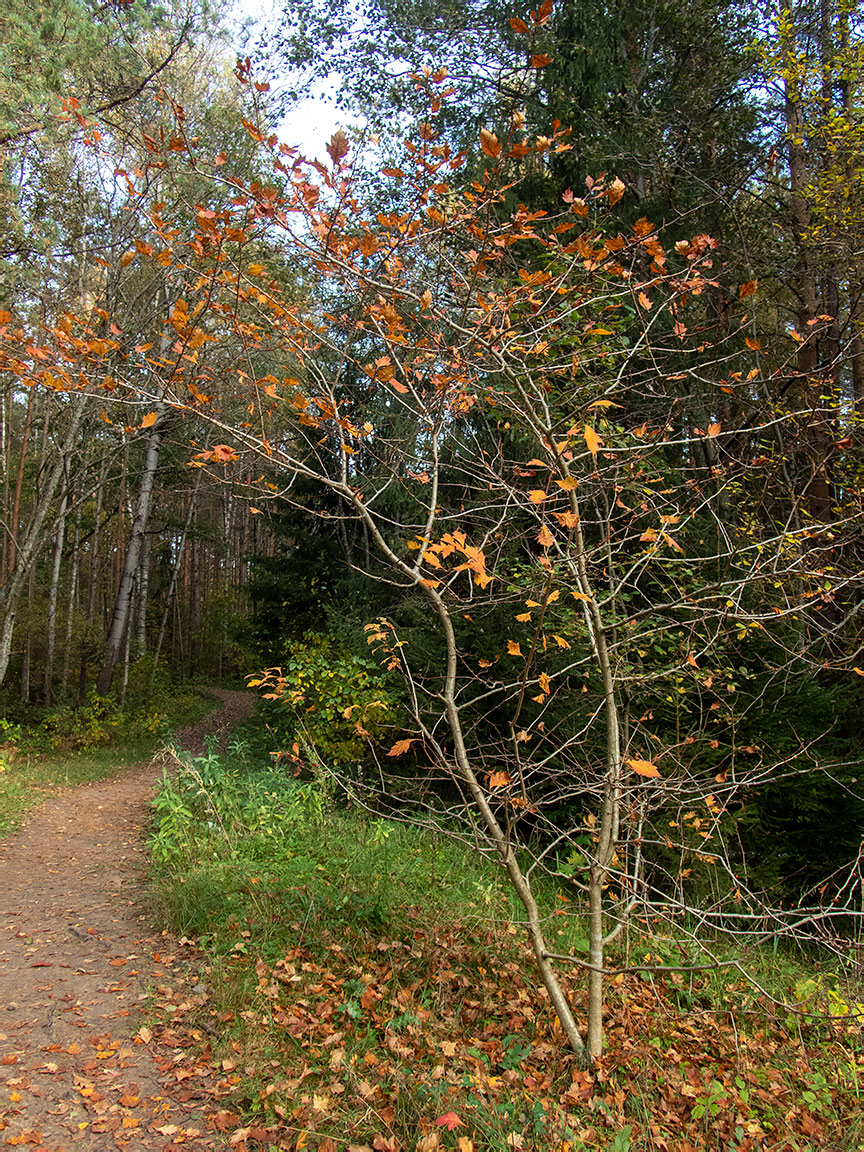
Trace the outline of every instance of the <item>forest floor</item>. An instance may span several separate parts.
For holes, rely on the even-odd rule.
[[[158,758],[131,768],[112,779],[63,791],[34,811],[17,834],[0,844],[2,938],[0,942],[0,1143],[58,1152],[74,1149],[163,1149],[181,1142],[192,1148],[227,1147],[225,1131],[236,1127],[237,1119],[218,1104],[221,1096],[213,1068],[179,1068],[167,1033],[153,1038],[142,1019],[152,990],[170,995],[172,983],[183,984],[183,943],[154,933],[148,901],[144,834],[148,819],[148,802],[161,771]],[[218,691],[222,708],[177,735],[180,746],[197,755],[211,734],[221,738],[249,716],[255,699],[249,692]]]

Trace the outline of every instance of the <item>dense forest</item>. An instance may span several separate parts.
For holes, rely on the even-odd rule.
[[[0,503],[0,678],[6,728],[87,731],[114,708],[151,714],[186,682],[248,684],[259,692],[268,748],[285,777],[324,782],[332,803],[456,838],[506,873],[542,984],[568,1043],[585,1063],[603,1054],[605,972],[619,970],[630,932],[670,924],[701,957],[744,973],[743,940],[797,946],[843,964],[854,959],[864,901],[862,753],[864,545],[864,26],[852,0],[767,6],[740,0],[554,2],[530,11],[490,2],[283,3],[268,22],[236,29],[212,6],[47,0],[38,10],[13,0],[0,17]],[[336,92],[345,125],[310,159],[285,135],[293,106],[321,87]],[[590,990],[584,1015],[576,1012],[559,974],[578,969]],[[568,907],[581,918],[578,940],[556,928]]]

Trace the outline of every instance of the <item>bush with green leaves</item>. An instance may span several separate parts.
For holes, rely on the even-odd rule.
[[[370,657],[355,653],[326,634],[307,632],[300,641],[293,642],[283,666],[270,669],[249,681],[249,687],[266,689],[260,708],[260,716],[278,752],[293,752],[296,757],[314,749],[315,756],[329,766],[339,767],[364,761],[368,754],[368,742],[380,739],[395,719],[400,698],[398,685]]]

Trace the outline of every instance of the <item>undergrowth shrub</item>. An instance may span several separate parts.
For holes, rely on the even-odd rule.
[[[270,736],[271,746],[281,751],[314,748],[321,760],[335,767],[362,762],[367,756],[367,741],[379,739],[392,722],[400,697],[400,688],[370,657],[355,653],[327,634],[307,632],[300,641],[292,641],[289,652],[281,667],[270,669],[249,681],[249,687],[268,689],[259,706],[261,719]]]
[[[510,920],[509,894],[496,869],[457,843],[427,835],[408,826],[336,807],[325,778],[308,781],[293,779],[277,764],[251,754],[248,747],[236,741],[227,756],[184,757],[175,775],[165,773],[153,807],[153,831],[149,842],[161,915],[176,930],[188,935],[210,935],[233,948],[240,928],[251,926],[265,951],[282,947],[291,921],[315,921],[321,928],[360,930],[443,916],[478,919],[490,925]]]

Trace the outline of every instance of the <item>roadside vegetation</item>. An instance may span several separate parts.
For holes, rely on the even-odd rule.
[[[0,838],[18,828],[26,813],[57,789],[111,777],[134,763],[147,759],[180,726],[194,723],[212,710],[216,702],[206,689],[187,686],[178,689],[166,683],[145,694],[130,696],[125,703],[91,694],[85,705],[49,708],[32,705],[9,707],[0,721]]]
[[[857,1149],[864,1138],[860,964],[833,966],[798,951],[739,943],[761,990],[728,968],[705,969],[689,935],[635,928],[608,957],[608,967],[644,968],[610,976],[604,1054],[588,1072],[573,1055],[546,998],[539,996],[516,907],[498,868],[461,843],[344,806],[325,774],[299,778],[261,752],[261,731],[253,725],[236,737],[226,754],[187,759],[175,775],[166,774],[154,804],[151,845],[155,899],[162,922],[179,935],[189,954],[189,988],[160,989],[155,1000],[153,1028],[170,1029],[172,1044],[188,1058],[213,1062],[233,1090],[238,1139],[253,1147],[398,1150],[615,1149]],[[578,902],[562,888],[556,926],[547,930],[565,952],[585,950],[586,929]],[[585,1007],[584,977],[573,970],[563,978],[577,1010]]]

